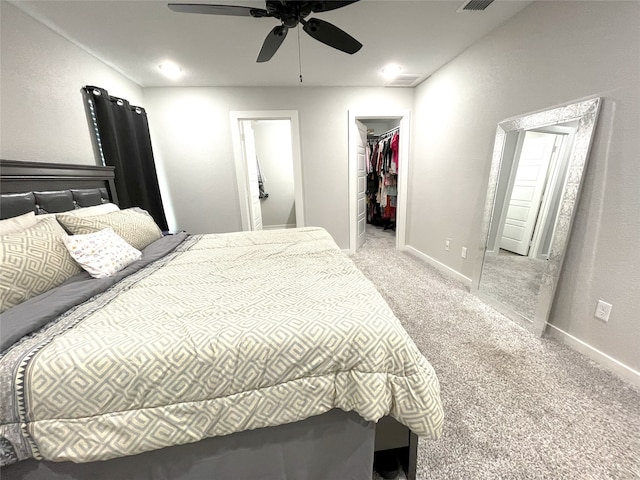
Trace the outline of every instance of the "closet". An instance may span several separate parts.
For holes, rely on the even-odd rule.
[[[389,122],[383,123],[372,121],[362,120],[367,127],[366,165],[367,177],[367,224],[395,231],[396,225],[396,212],[398,201],[398,174],[400,166],[399,161],[400,133],[399,124],[389,128]],[[386,127],[383,131],[380,126]]]

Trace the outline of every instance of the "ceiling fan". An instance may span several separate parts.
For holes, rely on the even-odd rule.
[[[345,32],[331,23],[315,18],[305,19],[312,13],[319,13],[337,9],[355,3],[360,0],[299,1],[293,0],[266,0],[266,9],[232,5],[196,4],[169,3],[168,7],[175,12],[235,16],[241,16],[257,18],[273,17],[281,21],[281,24],[273,28],[267,36],[257,58],[257,62],[266,62],[271,59],[285,39],[289,29],[294,28],[299,24],[303,24],[303,30],[313,38],[329,46],[346,53],[353,54],[360,50],[362,44]]]

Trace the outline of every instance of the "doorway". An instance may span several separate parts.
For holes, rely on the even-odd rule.
[[[298,118],[297,111],[233,111],[231,115],[231,131],[233,140],[239,200],[243,230],[253,230],[300,227],[304,226],[302,181]]]
[[[408,152],[409,142],[409,110],[384,110],[371,112],[359,111],[349,111],[349,196],[350,240],[349,251],[354,254],[366,239],[366,230],[374,227],[366,222],[371,212],[367,200],[367,192],[371,187],[368,183],[368,171],[366,155],[366,143],[371,139],[379,139],[384,134],[398,133],[399,137],[396,186],[397,194],[393,200],[393,206],[395,234],[395,248],[401,250],[405,248],[406,227],[407,177],[409,158]],[[385,194],[384,199],[387,212],[392,205],[386,203],[387,198]]]

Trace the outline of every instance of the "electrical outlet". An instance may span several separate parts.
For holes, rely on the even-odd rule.
[[[462,247],[461,253],[461,257],[465,259],[467,258],[467,247]]]
[[[450,250],[450,244],[451,240],[450,239],[446,239],[445,242],[445,250],[448,251]]]
[[[599,299],[596,309],[595,313],[595,317],[605,322],[607,322],[609,318],[612,309],[612,305]]]

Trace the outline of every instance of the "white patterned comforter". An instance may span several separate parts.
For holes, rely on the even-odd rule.
[[[443,415],[436,375],[374,287],[321,228],[304,228],[291,230],[193,236],[165,258],[128,277],[103,294],[75,309],[66,321],[75,325],[41,342],[23,361],[16,378],[23,435],[28,439],[33,456],[50,460],[82,462],[108,459],[235,432],[298,421],[334,408],[357,412],[366,420],[375,421],[389,414],[421,436],[435,439],[441,434]]]

